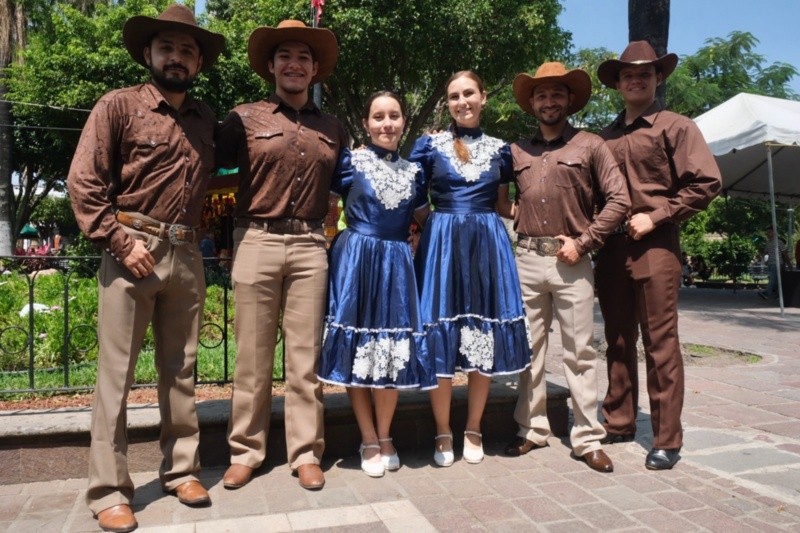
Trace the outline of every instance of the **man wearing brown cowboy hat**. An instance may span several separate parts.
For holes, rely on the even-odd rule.
[[[517,264],[531,332],[533,358],[531,368],[521,373],[515,419],[519,425],[518,436],[504,449],[507,455],[518,456],[546,445],[551,433],[546,411],[545,355],[554,311],[561,327],[564,369],[573,403],[574,423],[570,437],[574,455],[596,471],[611,472],[614,464],[601,448],[600,440],[606,435],[597,417],[596,353],[593,347],[593,275],[589,252],[598,248],[624,217],[630,204],[624,180],[614,159],[599,136],[573,128],[567,118],[584,107],[591,95],[591,82],[587,72],[577,69],[568,71],[560,62],[541,64],[533,77],[525,73],[517,75],[512,86],[520,108],[538,119],[539,127],[532,137],[511,145],[518,200],[513,208],[518,239],[516,251]]]
[[[601,133],[627,179],[632,206],[629,220],[613,233],[598,255],[596,269],[598,297],[605,322],[609,387],[602,406],[608,443],[631,441],[634,437],[638,405],[637,347],[638,329],[640,324],[644,346],[654,443],[645,461],[646,468],[655,470],[671,469],[678,460],[682,441],[681,413],[684,394],[683,364],[678,336],[677,299],[681,276],[679,224],[706,207],[721,189],[721,176],[714,159],[698,128],[690,119],[662,109],[655,97],[656,89],[674,70],[678,59],[674,53],[658,57],[647,41],[635,41],[628,45],[619,60],[607,60],[598,67],[598,77],[604,85],[619,90],[626,109]]]
[[[126,404],[136,363],[148,324],[152,321],[161,416],[161,450],[164,455],[159,474],[164,491],[175,494],[184,505],[209,505],[209,495],[196,478],[200,468],[198,454],[199,430],[195,408],[194,375],[199,326],[205,295],[203,264],[196,242],[206,187],[214,169],[213,131],[217,120],[209,107],[186,94],[197,74],[213,65],[224,46],[224,37],[198,27],[191,10],[175,3],[156,18],[135,15],[123,27],[123,40],[133,59],[150,70],[151,78],[147,83],[110,92],[98,101],[85,125],[66,181],[78,224],[87,237],[103,248],[99,274],[98,373],[92,416],[89,484],[86,499],[102,530],[119,532],[130,531],[138,527],[130,505],[135,490],[127,468]]]
[[[321,224],[328,211],[329,191],[339,152],[349,142],[343,126],[334,116],[322,113],[309,98],[309,85],[327,79],[336,64],[338,49],[336,38],[329,30],[306,27],[301,21],[287,20],[274,27],[258,27],[249,37],[248,54],[252,69],[275,87],[275,93],[266,100],[238,106],[225,119],[218,134],[218,159],[221,165],[239,167],[240,182],[235,214],[233,278],[236,310],[235,325],[237,356],[228,440],[231,448],[231,465],[224,475],[223,485],[230,490],[244,486],[265,459],[271,412],[273,359],[279,322],[283,331],[286,393],[285,402],[285,432],[288,460],[302,487],[313,490],[322,488],[325,479],[319,465],[324,448],[321,386],[316,377],[327,283],[326,241]]]

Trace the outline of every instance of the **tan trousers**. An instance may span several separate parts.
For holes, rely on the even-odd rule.
[[[303,464],[320,462],[324,447],[322,390],[316,374],[320,350],[327,284],[327,257],[324,236],[321,231],[302,235],[271,234],[259,229],[237,228],[234,232],[235,243],[232,276],[234,288],[237,353],[228,441],[231,448],[231,463],[257,468],[265,460],[271,410],[272,378],[277,331],[281,315],[284,340],[284,362],[286,386],[285,409],[286,442],[289,464],[293,470]]]
[[[158,400],[161,417],[160,446],[163,456],[159,474],[163,488],[169,492],[188,480],[195,480],[200,468],[198,451],[199,429],[195,407],[194,374],[200,321],[205,295],[202,259],[197,246],[192,244],[176,247],[147,234],[125,229],[135,237],[144,240],[156,263],[153,273],[142,279],[136,279],[126,267],[103,252],[99,274],[98,337],[99,341],[98,374],[92,410],[89,485],[85,501],[94,514],[113,506],[131,502],[134,490],[127,464],[126,401],[133,380],[135,367],[148,325],[152,322],[155,345],[155,362],[158,373]]]
[[[583,257],[576,265],[570,266],[552,257],[544,257],[518,246],[516,256],[523,298],[531,331],[533,357],[531,367],[520,374],[519,395],[514,416],[520,427],[518,435],[542,446],[551,433],[546,410],[545,358],[554,309],[560,325],[563,349],[563,365],[572,400],[574,423],[570,436],[574,453],[579,456],[598,449],[605,432],[597,417],[597,400],[596,353],[593,347],[593,309],[594,295],[592,267],[588,256]]]

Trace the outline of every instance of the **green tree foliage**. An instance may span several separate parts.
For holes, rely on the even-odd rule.
[[[667,103],[672,110],[691,117],[695,117],[741,92],[745,92],[782,98],[796,99],[798,95],[790,88],[790,81],[799,73],[794,66],[784,63],[765,64],[765,58],[754,50],[759,41],[755,36],[747,32],[736,31],[729,34],[727,38],[712,38],[695,54],[681,58],[678,68],[669,79],[667,86]]]

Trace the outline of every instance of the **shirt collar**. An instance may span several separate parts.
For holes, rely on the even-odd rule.
[[[398,152],[395,150],[393,151],[382,148],[371,143],[367,145],[368,149],[372,151],[381,159],[393,162],[397,161],[399,157]]]
[[[468,136],[473,138],[477,138],[482,135],[482,131],[480,127],[473,128],[461,127],[456,127],[456,135],[459,137]]]
[[[661,105],[658,100],[654,100],[648,108],[638,117],[634,121],[631,125],[640,120],[644,120],[648,125],[652,126],[655,121],[657,116],[662,110]],[[626,112],[623,110],[617,117],[615,121],[615,127],[624,129],[626,127],[625,122],[625,116]]]
[[[149,101],[148,104],[151,110],[156,111],[163,105],[171,108],[169,103],[159,89],[154,84],[152,80],[142,85],[142,90],[146,97]],[[199,115],[201,114],[198,102],[187,93],[183,103],[178,111],[181,114],[185,114],[190,111],[192,111]]]
[[[276,106],[273,113],[277,113],[282,109],[301,112],[309,112],[317,114],[321,113],[318,107],[314,103],[312,98],[308,98],[307,102],[298,110],[286,103],[281,97],[276,94],[272,94],[268,99],[268,101]]]
[[[565,144],[569,142],[576,134],[578,130],[572,126],[568,121],[559,136],[549,141],[545,140],[539,127],[537,129],[532,139],[533,144],[537,144],[551,145],[563,142]]]

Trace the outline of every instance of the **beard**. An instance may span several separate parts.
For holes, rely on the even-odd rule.
[[[190,77],[188,74],[188,70],[182,67],[171,67],[166,69],[158,70],[151,66],[150,69],[151,75],[156,84],[168,92],[181,93],[186,92],[192,88],[194,83],[194,77]],[[168,71],[180,68],[187,74],[185,78],[172,77],[168,72]]]

